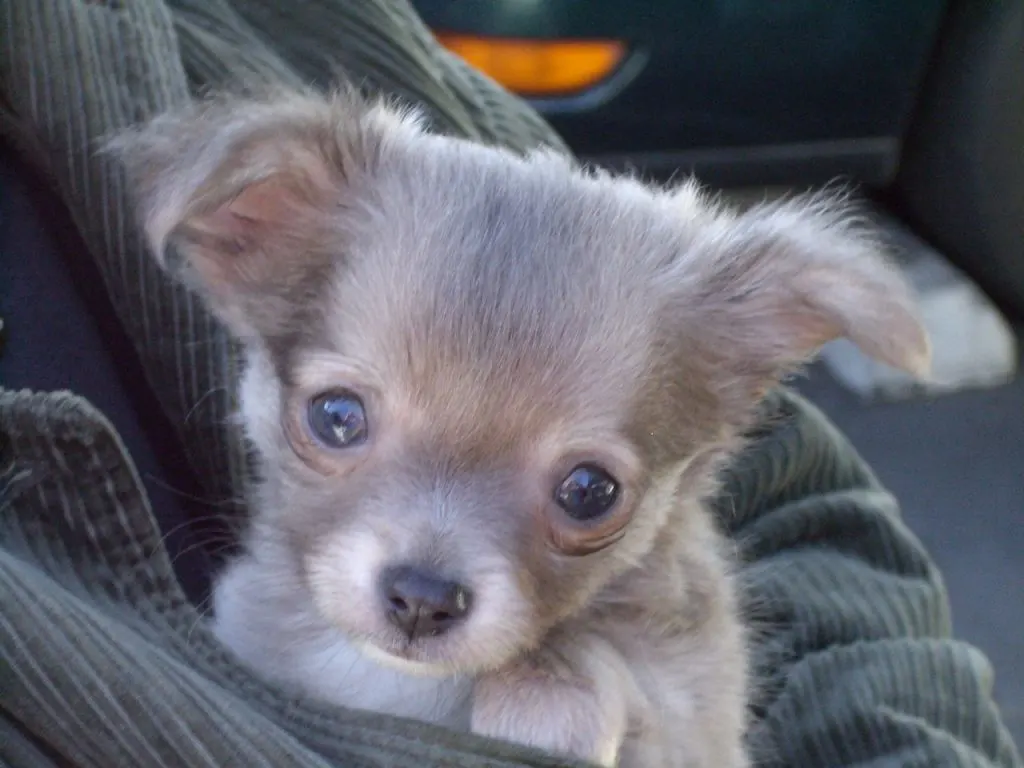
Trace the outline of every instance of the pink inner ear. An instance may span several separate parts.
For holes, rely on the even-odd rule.
[[[224,299],[236,293],[241,285],[273,281],[275,273],[296,253],[292,246],[296,233],[308,233],[311,228],[313,207],[300,192],[298,181],[279,174],[267,179],[250,184],[234,197],[210,212],[198,215],[189,222],[185,236],[191,240],[190,261],[206,290],[212,295]]]
[[[247,185],[227,203],[203,217],[201,226],[208,231],[225,237],[234,238],[259,235],[272,235],[274,230],[286,227],[303,229],[330,206],[339,191],[328,170],[315,156],[295,151],[288,153],[288,169]]]
[[[272,225],[276,223],[284,223],[290,219],[289,213],[294,213],[296,206],[295,191],[288,189],[289,185],[278,179],[270,179],[247,186],[238,196],[205,217],[207,227],[227,236],[241,236],[251,233],[254,225]]]
[[[841,336],[844,332],[837,319],[820,308],[809,303],[803,297],[795,296],[791,305],[781,308],[776,319],[771,326],[765,326],[765,331],[784,334],[789,337],[787,342],[796,352],[796,357],[801,358],[813,354],[823,345]]]

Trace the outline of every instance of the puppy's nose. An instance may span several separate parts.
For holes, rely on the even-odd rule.
[[[382,588],[389,620],[409,635],[410,639],[441,634],[465,618],[470,609],[471,595],[469,590],[461,584],[443,579],[425,570],[404,566],[387,570],[382,579]]]

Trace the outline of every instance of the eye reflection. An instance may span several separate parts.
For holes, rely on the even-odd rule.
[[[318,441],[331,448],[345,448],[360,444],[365,441],[368,433],[368,423],[364,405],[357,395],[343,390],[321,394],[310,401],[308,408],[308,419],[311,432]]]
[[[608,513],[614,506],[619,494],[619,486],[615,479],[603,469],[593,464],[581,464],[571,471],[555,490],[555,501],[569,517],[581,521],[588,521],[596,519]]]

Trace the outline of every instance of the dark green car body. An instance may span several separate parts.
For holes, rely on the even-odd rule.
[[[532,100],[580,155],[614,164],[638,165],[654,172],[696,169],[723,182],[817,180],[846,174],[871,183],[886,183],[895,172],[899,151],[944,15],[946,0],[416,0],[415,5],[429,27],[439,31],[526,38],[594,38],[623,40],[631,51],[617,73],[583,94]]]

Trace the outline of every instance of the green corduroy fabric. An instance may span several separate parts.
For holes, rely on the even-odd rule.
[[[564,765],[564,761],[416,723],[302,702],[259,681],[216,645],[179,588],[133,465],[102,415],[73,395],[0,392],[0,764],[16,766],[519,766]],[[369,88],[386,91],[424,107],[439,130],[520,149],[543,144],[565,148],[530,108],[441,50],[402,0],[0,0],[0,93],[20,136],[75,217],[100,272],[158,396],[213,498],[236,498],[245,491],[246,459],[228,428],[235,357],[223,333],[194,300],[156,271],[128,214],[121,175],[95,148],[99,138],[212,86],[236,80],[326,84],[336,69]],[[721,523],[737,544],[747,611],[757,635],[753,741],[759,764],[777,766],[1020,766],[1020,760],[991,700],[991,671],[982,654],[950,637],[950,618],[941,579],[921,546],[900,521],[895,503],[839,434],[811,406],[784,391],[769,398],[763,434],[728,474],[718,507]]]

